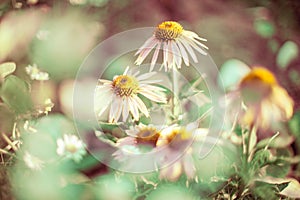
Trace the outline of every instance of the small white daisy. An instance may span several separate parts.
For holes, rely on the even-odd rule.
[[[85,146],[85,145],[77,136],[73,135],[68,135],[66,134],[63,136],[64,137],[57,140],[57,154],[61,156],[66,156],[64,157],[72,159],[76,162],[79,162],[86,153]]]
[[[31,80],[37,80],[42,81],[49,80],[49,74],[46,72],[41,71],[37,66],[36,64],[33,64],[33,67],[32,65],[28,65],[25,69],[26,73],[29,75]]]
[[[140,54],[134,64],[141,65],[144,60],[148,56],[152,49],[156,48],[155,49],[151,62],[150,71],[152,71],[156,62],[158,58],[160,47],[163,51],[163,62],[162,67],[164,67],[166,71],[174,67],[181,68],[182,58],[184,62],[189,67],[189,58],[188,53],[195,63],[199,62],[193,49],[199,52],[200,54],[207,55],[207,54],[202,48],[208,49],[209,48],[199,41],[208,41],[205,39],[200,37],[195,33],[191,31],[184,30],[182,26],[178,23],[173,21],[165,21],[157,26],[153,34],[143,45],[136,53],[136,55]]]
[[[101,79],[98,81],[102,84],[97,86],[95,93],[95,110],[99,117],[110,107],[108,120],[110,123],[117,122],[120,118],[122,113],[122,120],[125,121],[128,117],[129,113],[133,116],[134,120],[138,121],[140,116],[139,111],[143,113],[147,117],[149,117],[149,113],[147,107],[138,95],[142,95],[152,101],[160,103],[166,103],[166,98],[163,92],[164,90],[163,88],[149,84],[157,83],[161,80],[147,80],[151,77],[156,74],[155,72],[147,73],[138,76],[138,72],[132,75],[130,71],[128,71],[128,66],[123,74],[114,77],[113,81],[105,80]]]
[[[44,166],[44,161],[40,160],[39,158],[34,156],[28,152],[26,150],[23,157],[23,160],[27,167],[33,170],[37,170],[37,171],[41,170]]]

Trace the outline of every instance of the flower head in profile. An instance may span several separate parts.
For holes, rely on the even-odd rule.
[[[182,174],[186,175],[188,179],[196,178],[196,168],[194,164],[192,153],[193,153],[192,146],[191,147],[193,140],[194,134],[197,128],[195,123],[191,123],[186,126],[182,126],[174,125],[167,128],[161,131],[160,136],[157,141],[156,145],[158,149],[163,149],[161,157],[160,164],[159,162],[161,168],[160,173],[160,178],[172,181],[176,181]]]
[[[276,122],[283,121],[288,119],[292,116],[293,112],[293,107],[294,103],[292,99],[288,94],[286,90],[279,85],[274,75],[268,70],[264,68],[260,67],[255,67],[242,79],[239,86],[239,90],[243,101],[247,108],[245,112],[242,115],[242,123],[250,125],[255,125],[260,128],[264,129],[269,128],[272,122]]]
[[[80,162],[80,161],[86,153],[85,146],[85,145],[77,136],[73,135],[68,135],[66,134],[63,136],[64,137],[57,140],[57,154],[61,156],[66,156],[64,157],[72,159],[76,162]]]
[[[166,98],[163,92],[165,90],[160,87],[152,85],[151,84],[160,82],[160,80],[150,80],[149,78],[156,74],[155,72],[147,73],[140,75],[138,73],[132,74],[127,68],[123,74],[114,77],[112,81],[100,79],[100,85],[97,86],[95,96],[95,109],[99,117],[110,107],[109,113],[109,117],[108,121],[111,123],[118,121],[122,114],[122,120],[126,121],[130,113],[132,115],[135,121],[138,121],[140,117],[140,112],[144,114],[147,117],[149,117],[149,113],[147,107],[138,95],[142,95],[152,101],[160,103],[166,103]]]
[[[192,154],[193,153],[191,145],[192,145],[194,135],[197,128],[196,123],[192,123],[185,126],[174,125],[165,127],[159,129],[151,125],[139,125],[130,130],[126,131],[128,136],[119,140],[116,145],[120,148],[114,154],[114,158],[127,165],[131,166],[138,165],[136,163],[135,155],[141,155],[141,160],[144,153],[149,153],[153,156],[151,161],[144,161],[147,162],[156,162],[153,165],[160,168],[160,178],[172,181],[176,181],[181,175],[185,174],[189,179],[196,178],[196,170],[193,159]]]
[[[202,48],[208,49],[209,48],[199,41],[206,41],[206,39],[200,37],[195,33],[191,31],[184,30],[182,26],[178,23],[173,21],[165,21],[158,25],[155,30],[153,34],[139,49],[135,54],[139,56],[135,62],[137,65],[141,65],[142,63],[152,50],[155,49],[151,62],[150,72],[152,71],[157,61],[160,49],[164,50],[163,51],[163,62],[162,67],[164,67],[166,71],[174,67],[181,68],[182,60],[183,60],[187,67],[190,63],[189,56],[197,63],[198,61],[197,57],[194,50],[195,50],[201,54],[205,55],[207,54]]]

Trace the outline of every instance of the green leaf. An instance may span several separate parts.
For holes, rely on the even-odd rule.
[[[269,150],[265,150],[263,149],[258,151],[257,151],[254,156],[251,162],[251,166],[256,170],[266,165],[270,158],[270,154]]]
[[[262,199],[266,199],[273,200],[278,199],[278,197],[275,192],[276,191],[274,186],[264,182],[256,182],[255,185],[254,190],[254,194]]]
[[[258,20],[254,22],[254,28],[257,33],[261,36],[265,38],[269,38],[272,37],[275,32],[275,30],[274,25],[269,22],[270,21],[262,20]]]
[[[227,90],[237,85],[241,79],[246,74],[250,71],[249,67],[243,62],[237,59],[229,59],[221,66],[219,75],[218,79],[218,83],[220,87],[224,87]]]
[[[298,46],[295,42],[291,41],[288,41],[283,44],[278,53],[276,60],[277,65],[281,68],[283,69],[287,68],[290,63],[296,58],[298,57],[299,50]]]
[[[13,62],[8,62],[0,64],[0,79],[3,79],[10,74],[14,72],[16,68],[16,64]]]
[[[9,75],[5,80],[2,86],[1,91],[1,97],[4,103],[6,103],[12,110],[18,114],[23,114],[27,112],[29,112],[33,110],[33,106],[31,98],[29,91],[29,87],[27,83],[21,79],[13,75]]]
[[[288,125],[289,123],[289,127],[292,133],[299,139],[300,139],[300,111],[299,111],[295,113],[293,117],[289,122]]]
[[[54,115],[50,115],[43,117],[39,119],[34,127],[39,132],[45,132],[47,133],[55,139],[55,140],[61,137],[65,134],[72,134],[76,133],[76,131],[74,127],[73,122],[64,116],[62,115],[56,114]]]

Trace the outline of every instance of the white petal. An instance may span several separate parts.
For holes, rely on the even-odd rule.
[[[188,55],[185,49],[181,43],[182,42],[178,42],[175,44],[177,44],[181,53],[183,59],[187,67],[188,65],[189,67],[189,60]]]
[[[151,72],[143,74],[141,76],[137,77],[138,82],[139,81],[147,79],[155,75],[157,73],[155,72]]]
[[[147,98],[153,101],[157,102],[166,103],[166,97],[165,99],[164,95],[160,95],[148,90],[143,90],[139,93],[141,94]]]
[[[124,98],[123,103],[123,108],[122,113],[123,121],[126,121],[128,117],[129,111],[129,107],[128,98]]]
[[[131,97],[128,97],[128,102],[130,111],[134,119],[137,121],[139,120],[139,115],[137,106],[134,101],[133,101]]]
[[[193,50],[189,44],[188,42],[183,39],[179,39],[178,41],[180,41],[186,49],[187,51],[190,55],[194,61],[195,62],[197,63],[198,61],[196,56]]]
[[[204,55],[207,55],[207,53],[202,49],[194,43],[194,41],[188,38],[185,38],[186,41],[195,49],[200,53]]]
[[[163,64],[165,67],[165,71],[169,70],[168,69],[168,46],[167,42],[164,42],[163,49]]]
[[[136,96],[132,98],[137,104],[138,107],[143,114],[147,117],[149,117],[149,113],[146,106],[145,105],[141,99],[137,96]]]
[[[172,42],[171,44],[174,58],[175,60],[175,62],[178,68],[181,68],[182,61],[180,51],[177,46],[175,42]]]
[[[115,122],[117,122],[120,116],[122,108],[122,99],[119,97],[115,96],[115,97],[112,102],[109,115],[109,121],[110,123]]]

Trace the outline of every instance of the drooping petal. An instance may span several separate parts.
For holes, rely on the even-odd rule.
[[[176,43],[178,46],[180,51],[185,64],[187,65],[185,66],[189,66],[189,60],[188,55],[185,49],[181,43],[182,42],[178,42]]]
[[[134,100],[138,107],[141,112],[147,117],[149,117],[149,113],[146,106],[145,105],[141,99],[137,96],[136,96],[132,98]]]
[[[151,61],[150,72],[153,70],[155,65],[158,58],[159,52],[161,45],[161,43],[159,43],[156,48]]]
[[[191,47],[189,43],[182,39],[178,39],[179,43],[180,41],[186,49],[187,51],[190,55],[196,64],[198,61],[198,60],[195,54],[193,49]]]

